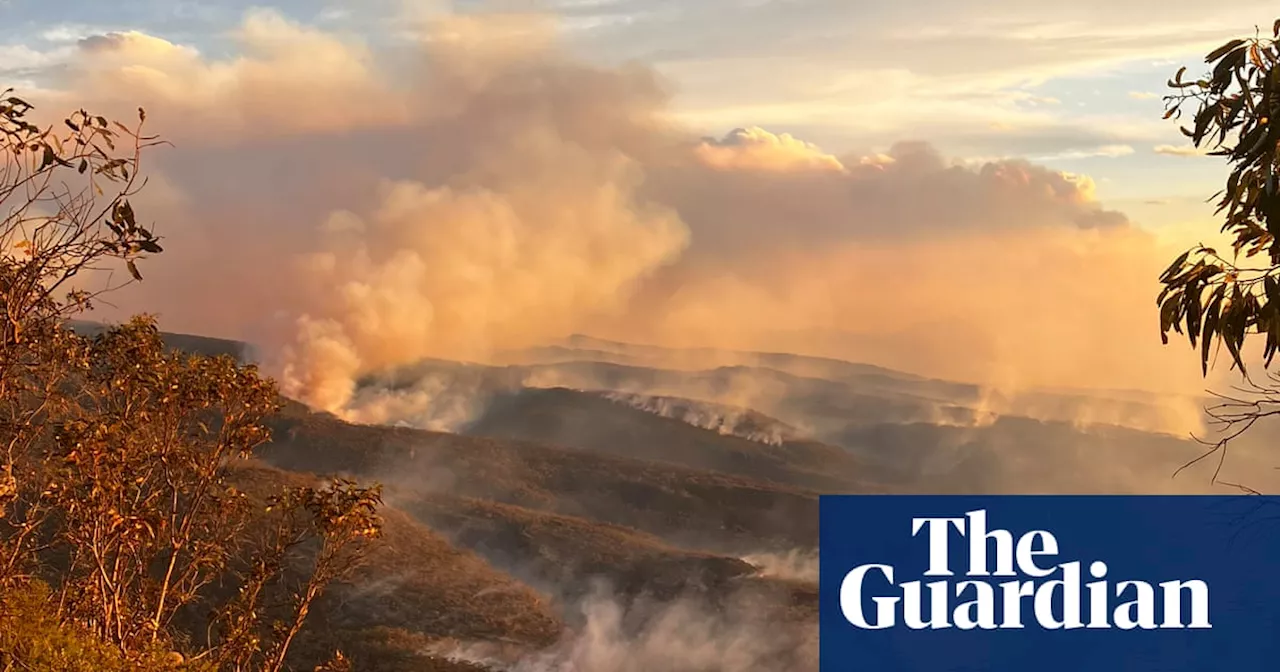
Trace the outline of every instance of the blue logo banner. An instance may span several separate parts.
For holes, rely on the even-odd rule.
[[[1152,672],[1273,670],[1280,666],[1280,497],[1254,496],[823,496],[820,508],[820,648],[821,671],[894,672]]]

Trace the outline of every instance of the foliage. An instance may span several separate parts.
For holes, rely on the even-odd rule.
[[[63,122],[67,130],[40,129],[25,119],[32,106],[15,97],[0,102],[0,129],[5,165],[0,174],[0,409],[0,593],[40,613],[29,621],[43,629],[35,647],[0,639],[0,653],[21,668],[54,669],[70,660],[102,660],[79,669],[128,669],[156,651],[178,651],[212,670],[280,670],[317,596],[359,564],[366,543],[380,533],[380,490],[343,481],[248,494],[235,487],[236,468],[270,437],[263,420],[278,409],[275,384],[232,358],[196,356],[168,350],[151,318],[141,317],[91,338],[72,333],[65,320],[91,307],[92,298],[113,288],[109,264],[123,262],[134,282],[142,278],[135,262],[162,249],[155,234],[139,223],[128,199],[137,192],[141,151],[159,143],[141,134],[142,110],[135,130],[80,111]],[[122,158],[113,152],[122,138],[132,146]],[[105,286],[87,286],[103,276]]]
[[[4,163],[0,173],[0,252],[4,258],[0,286],[6,323],[0,335],[7,341],[20,338],[28,320],[47,327],[46,319],[86,309],[89,299],[114,285],[92,290],[70,287],[73,280],[87,271],[100,270],[104,261],[123,260],[134,279],[141,279],[135,261],[149,253],[163,251],[153,230],[139,224],[129,199],[146,183],[139,180],[142,150],[160,144],[154,136],[141,135],[145,113],[139,108],[139,122],[133,129],[82,110],[64,119],[61,127],[40,128],[27,119],[33,106],[6,90],[0,93],[0,147]],[[127,143],[127,153],[117,154],[117,143]]]
[[[73,625],[62,623],[47,606],[50,599],[48,587],[38,582],[0,592],[0,670],[18,669],[31,672],[81,672],[87,670],[98,672],[214,672],[209,663],[187,661],[180,655],[159,647],[152,647],[136,655],[127,655],[118,648]]]
[[[290,646],[299,633],[312,606],[328,584],[351,573],[362,559],[363,543],[380,535],[382,525],[375,509],[381,502],[378,488],[362,488],[352,481],[336,478],[327,488],[288,488],[267,500],[267,516],[258,535],[246,570],[237,575],[239,584],[237,596],[218,611],[215,621],[224,633],[223,642],[217,650],[217,659],[232,670],[281,670]],[[267,599],[292,563],[306,563],[305,579],[298,588],[275,600]],[[267,619],[263,610],[271,602],[284,605],[285,618]],[[339,652],[329,666],[340,666],[344,659]],[[308,552],[307,545],[318,547]]]
[[[1240,396],[1220,395],[1224,403],[1208,410],[1228,433],[1214,446],[1219,449],[1262,417],[1280,413],[1280,378],[1267,373],[1267,382],[1249,377],[1244,344],[1248,335],[1260,335],[1264,369],[1268,368],[1280,347],[1280,213],[1280,40],[1280,19],[1271,29],[1271,37],[1236,38],[1211,51],[1204,60],[1212,70],[1201,79],[1185,80],[1185,66],[1167,83],[1176,92],[1166,98],[1166,118],[1181,118],[1185,110],[1194,107],[1190,124],[1181,129],[1196,147],[1226,159],[1231,168],[1223,190],[1216,194],[1218,216],[1223,216],[1222,232],[1234,236],[1230,256],[1202,244],[1177,257],[1160,277],[1163,287],[1158,298],[1161,338],[1167,344],[1170,331],[1184,335],[1198,352],[1203,372],[1206,376],[1219,346],[1227,349],[1232,365],[1246,380]],[[1258,266],[1243,260],[1260,259]]]
[[[1179,256],[1160,278],[1165,287],[1160,296],[1162,336],[1171,329],[1186,334],[1194,347],[1200,341],[1202,366],[1207,373],[1212,341],[1216,339],[1226,346],[1236,367],[1246,370],[1240,353],[1246,333],[1251,330],[1267,335],[1265,356],[1268,365],[1280,346],[1280,254],[1280,167],[1277,163],[1277,147],[1280,143],[1280,123],[1274,123],[1280,110],[1280,46],[1275,39],[1235,39],[1210,53],[1205,62],[1215,64],[1210,78],[1183,82],[1184,66],[1169,84],[1180,92],[1168,97],[1170,105],[1166,116],[1178,116],[1189,101],[1198,102],[1192,127],[1182,129],[1197,147],[1211,147],[1215,156],[1226,156],[1232,168],[1224,190],[1220,192],[1217,213],[1226,215],[1221,231],[1234,233],[1233,260],[1219,256],[1215,249],[1199,247]],[[1269,265],[1259,270],[1237,266],[1241,251],[1247,259],[1264,252]],[[1276,23],[1275,34],[1280,36],[1280,21]]]

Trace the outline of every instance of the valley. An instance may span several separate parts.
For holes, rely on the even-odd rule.
[[[1203,469],[1172,473],[1204,448],[1185,438],[1137,429],[1171,406],[1156,395],[1043,392],[1002,401],[1007,412],[983,410],[996,395],[978,386],[935,380],[865,365],[787,355],[663,351],[589,341],[590,348],[559,347],[507,354],[521,363],[486,365],[430,361],[363,380],[355,402],[399,411],[379,423],[350,421],[288,401],[270,423],[273,439],[242,472],[245,479],[286,479],[338,475],[385,486],[386,530],[363,570],[325,595],[308,641],[339,644],[361,669],[556,672],[575,670],[720,669],[736,672],[816,669],[818,496],[825,493],[1148,492],[1219,492]],[[168,335],[171,347],[245,357],[250,350],[225,341]],[[1084,408],[1135,426],[1081,419]],[[307,661],[305,641],[295,656]]]

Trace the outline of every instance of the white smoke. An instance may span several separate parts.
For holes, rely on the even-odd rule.
[[[750,554],[741,559],[755,567],[759,576],[806,582],[817,583],[819,576],[819,558],[816,550],[793,549],[783,553],[773,552]]]
[[[780,423],[755,414],[749,409],[693,400],[622,392],[603,392],[603,396],[612,401],[663,417],[679,420],[685,423],[726,436],[732,436],[770,445],[777,446],[788,440],[799,438],[797,431]]]
[[[633,618],[627,609],[606,594],[598,593],[581,604],[583,626],[549,651],[525,654],[514,660],[505,659],[489,644],[458,645],[433,653],[457,660],[480,664],[507,672],[747,672],[810,672],[817,669],[817,624],[778,624],[747,604],[733,604],[720,614],[690,599],[661,607],[637,629],[628,622]]]

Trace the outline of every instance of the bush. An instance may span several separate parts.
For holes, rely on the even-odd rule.
[[[10,588],[0,593],[0,669],[14,669],[35,672],[212,672],[212,666],[202,662],[186,662],[180,654],[156,648],[135,656],[128,656],[117,647],[103,641],[84,629],[63,623],[56,615],[56,602],[52,600],[47,586],[39,582],[32,582],[21,586]]]
[[[138,191],[141,150],[159,143],[141,133],[144,112],[133,129],[80,110],[55,129],[40,129],[25,119],[31,105],[4,92],[0,102],[0,256],[0,597],[6,605],[0,652],[21,669],[130,670],[177,664],[165,656],[180,645],[210,669],[279,671],[316,598],[360,563],[366,542],[380,534],[380,490],[341,480],[315,487],[285,487],[250,496],[234,487],[232,470],[270,437],[262,420],[279,408],[275,383],[230,358],[187,355],[166,349],[154,321],[144,316],[88,339],[69,330],[67,320],[90,308],[95,296],[114,288],[104,271],[121,262],[134,282],[143,279],[136,262],[162,250],[157,235],[139,223],[128,198]],[[127,142],[131,149],[116,156],[117,142]]]

